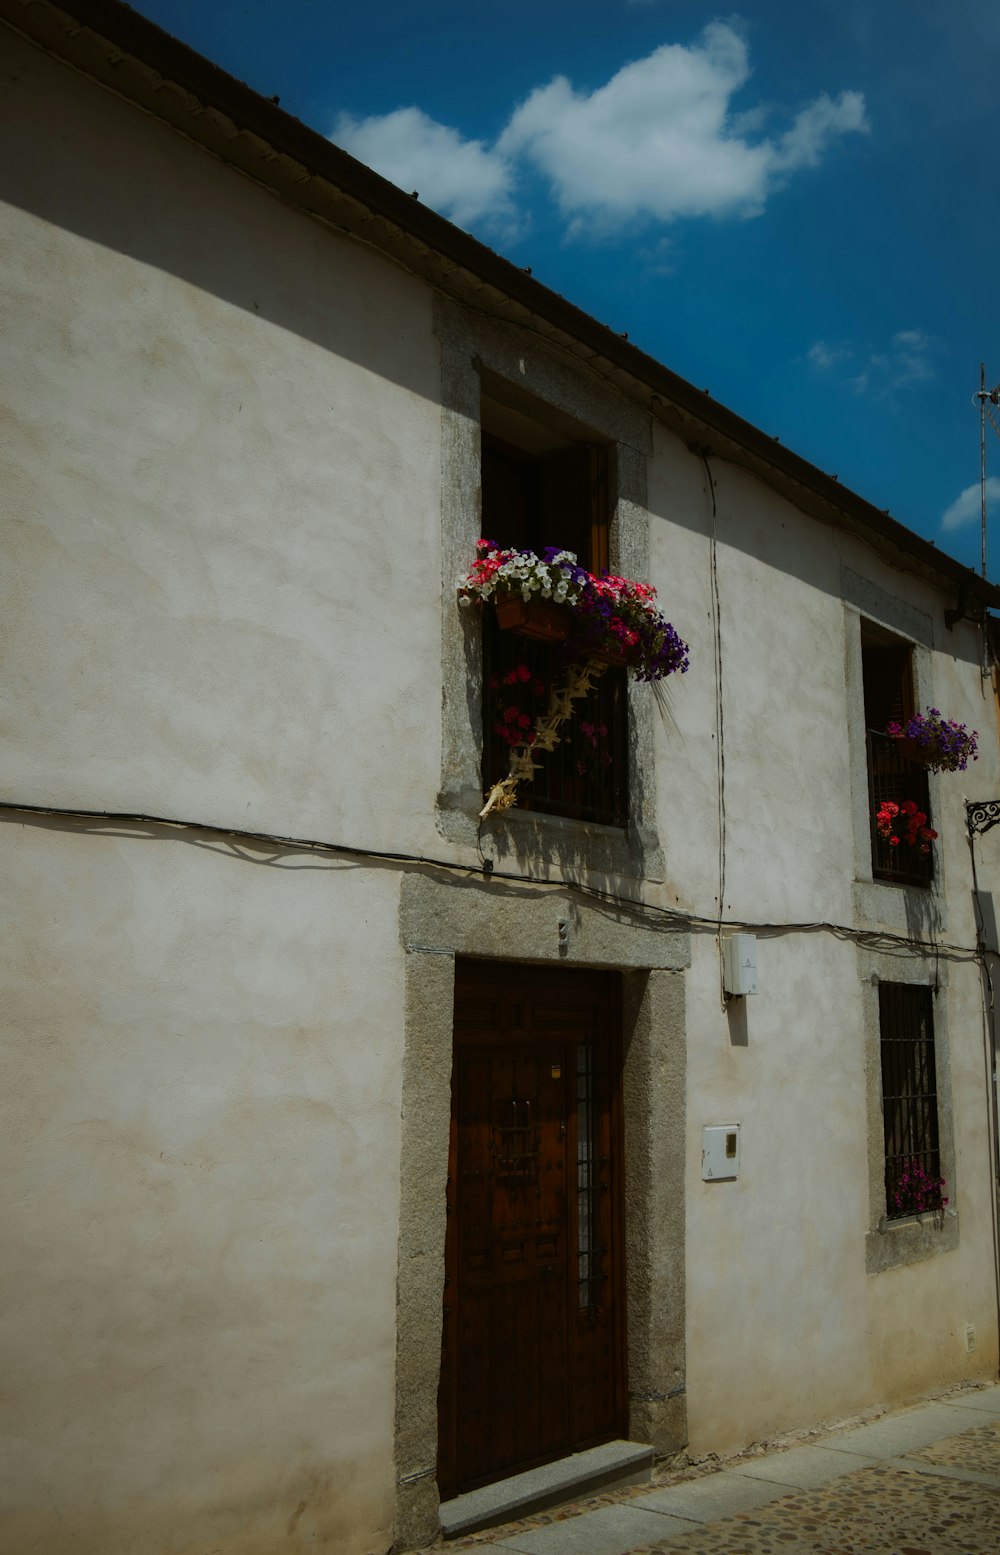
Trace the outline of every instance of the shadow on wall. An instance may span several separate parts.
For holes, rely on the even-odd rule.
[[[516,809],[485,818],[480,831],[480,841],[485,853],[494,859],[498,868],[530,874],[534,881],[551,879],[555,884],[585,879],[596,890],[629,899],[635,896],[637,880],[649,877],[642,837],[635,831],[593,826],[580,822]]]
[[[905,890],[905,911],[908,935],[914,939],[930,942],[935,942],[942,930],[942,916],[937,894],[928,890],[924,891],[910,888]]]
[[[432,288],[358,241],[341,237],[311,216],[298,212],[174,130],[5,30],[5,115],[0,142],[0,198],[58,228],[191,285],[193,313],[201,292],[268,322],[429,401],[440,403],[438,355],[432,332]],[[757,493],[768,490],[756,476],[712,456],[712,470],[727,474],[718,491],[720,543],[834,596],[841,596],[840,552],[835,535],[788,503],[768,493],[766,518]],[[702,469],[702,501],[649,493],[650,517],[705,535],[710,528],[708,482]],[[976,634],[970,629],[948,634],[949,652],[977,662]],[[47,251],[42,234],[37,264],[51,266],[64,286],[65,253]],[[119,300],[124,317],[131,303],[127,287]],[[85,280],[89,256],[80,255],[81,278]],[[685,452],[682,459],[701,462],[699,455]]]
[[[0,136],[0,198],[58,228],[185,282],[196,289],[292,333],[437,403],[437,353],[431,348],[431,290],[361,244],[339,237],[314,219],[282,204],[281,200],[162,123],[0,27],[5,57],[5,114]],[[42,234],[37,262],[67,284],[65,258]],[[156,293],[146,277],[134,297],[140,308]],[[94,256],[80,254],[80,280],[85,284]],[[126,316],[132,297],[124,286],[119,307]],[[197,296],[187,299],[194,312],[200,307]]]

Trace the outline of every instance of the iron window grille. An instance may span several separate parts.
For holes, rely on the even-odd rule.
[[[882,982],[879,986],[879,1005],[886,1206],[887,1220],[904,1219],[919,1211],[912,1183],[915,1169],[933,1184],[940,1180],[940,1162],[932,990],[923,986]]]
[[[869,822],[871,834],[873,878],[896,884],[928,888],[934,877],[933,852],[921,853],[919,847],[901,842],[895,847],[878,833],[876,817],[879,806],[887,800],[899,805],[911,799],[927,817],[927,827],[932,827],[927,768],[902,754],[899,742],[884,733],[890,723],[905,724],[915,707],[912,645],[866,619],[861,626],[862,665],[869,792]]]
[[[626,688],[626,670],[608,667],[588,696],[574,703],[574,717],[562,726],[560,745],[537,756],[538,769],[531,782],[521,784],[518,798],[519,808],[624,828],[628,820]],[[531,683],[543,684],[547,691],[537,698],[537,711],[545,710],[548,690],[559,679],[561,647],[528,639],[500,629],[491,609],[484,616],[484,734],[483,789],[487,791],[508,772],[510,748],[497,731],[514,692],[507,689],[503,677],[523,664],[530,673]],[[585,727],[596,731],[604,727],[606,734],[587,736]],[[531,698],[522,698],[530,709]]]
[[[874,730],[869,730],[867,736],[870,823],[872,844],[873,876],[879,880],[927,888],[934,879],[934,850],[921,854],[919,846],[902,843],[895,846],[879,834],[876,823],[878,807],[886,800],[899,804],[911,799],[927,817],[928,828],[932,825],[930,808],[928,772],[924,766],[901,755],[899,741]]]
[[[482,533],[500,545],[542,552],[549,544],[570,550],[595,574],[609,569],[610,448],[590,440],[563,419],[555,429],[545,406],[520,398],[516,413],[485,394],[482,401]],[[622,828],[628,825],[628,716],[627,673],[622,668],[605,668],[591,694],[574,702],[573,716],[561,727],[560,742],[552,752],[539,752],[534,779],[518,785],[517,808]],[[483,616],[483,737],[482,780],[484,793],[508,773],[511,746],[501,737],[504,711],[514,703],[532,716],[546,711],[549,693],[567,665],[566,648],[501,630],[491,607]],[[528,677],[510,685],[505,678],[523,665]]]

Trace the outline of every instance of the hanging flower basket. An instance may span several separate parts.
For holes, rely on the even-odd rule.
[[[625,650],[609,645],[593,647],[588,648],[588,656],[591,661],[611,667],[628,667],[629,662]]]
[[[574,634],[574,621],[572,612],[566,607],[541,599],[524,600],[516,595],[498,598],[495,605],[497,621],[500,628],[533,640],[552,643],[568,641]],[[628,662],[625,652],[619,647],[611,644],[586,646],[586,655],[589,660],[611,667],[626,667]]]
[[[638,680],[657,681],[688,668],[688,647],[656,608],[656,592],[650,585],[607,574],[597,576],[580,567],[574,553],[549,547],[539,556],[530,551],[503,550],[488,540],[477,541],[477,559],[466,577],[458,581],[459,604],[466,607],[489,600],[496,604],[500,626],[543,640],[567,642],[567,652],[575,662],[627,666]],[[543,615],[530,607],[550,607]]]
[[[509,809],[516,801],[518,784],[531,780],[538,766],[537,757],[556,749],[563,737],[563,726],[573,717],[573,703],[587,696],[608,664],[629,668],[637,679],[652,682],[688,668],[688,647],[655,607],[656,591],[649,585],[606,574],[597,576],[580,567],[573,553],[549,547],[539,556],[529,551],[503,550],[488,540],[477,541],[477,558],[466,577],[458,581],[458,603],[464,607],[493,602],[501,628],[543,641],[564,643],[563,653],[555,657],[553,682],[547,687],[534,681],[528,665],[518,665],[504,676],[504,685],[535,696],[548,693],[545,709],[528,710],[513,693],[493,730],[511,749],[507,775],[492,785],[479,817]],[[582,777],[591,763],[610,764],[611,756],[601,745],[608,733],[604,724],[580,722],[579,735],[585,743],[575,766]]]
[[[905,759],[920,763],[933,771],[965,771],[969,761],[978,759],[978,731],[968,731],[966,725],[944,718],[937,708],[929,708],[925,714],[915,713],[902,725],[897,722],[889,723],[886,730],[888,736],[898,742],[898,748]]]
[[[530,639],[547,642],[565,641],[571,634],[573,622],[567,607],[539,598],[525,600],[519,595],[508,595],[496,599],[497,620],[501,629],[511,631]]]

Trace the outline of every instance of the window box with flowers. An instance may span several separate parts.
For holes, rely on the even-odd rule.
[[[929,884],[933,877],[932,845],[939,833],[929,824],[930,800],[927,772],[964,771],[970,760],[977,760],[977,731],[969,731],[965,725],[944,718],[937,708],[930,708],[926,714],[914,713],[903,722],[888,721],[884,734],[869,733],[869,746],[875,762],[879,781],[873,785],[874,853],[876,871],[883,877],[911,884]]]
[[[599,717],[574,718],[573,703],[589,695],[608,664],[626,668],[640,681],[655,682],[688,668],[688,647],[657,609],[653,586],[579,567],[575,553],[549,546],[540,555],[528,550],[502,549],[488,539],[477,542],[477,558],[466,577],[457,584],[462,607],[494,605],[501,629],[560,646],[544,674],[526,659],[489,676],[490,691],[500,694],[500,704],[494,701],[492,735],[506,747],[507,771],[491,782],[482,816],[516,805],[520,785],[530,785],[541,765],[537,759],[556,750],[570,743],[569,770],[581,778],[612,765],[611,754],[603,747],[609,728]]]
[[[978,760],[978,731],[968,731],[967,726],[945,718],[937,708],[929,708],[926,714],[914,713],[902,724],[895,721],[888,723],[886,730],[887,736],[896,741],[899,751],[906,759],[921,765],[930,771],[966,771],[969,760]]]
[[[930,854],[932,842],[937,839],[938,832],[927,825],[928,817],[912,799],[904,799],[900,804],[887,800],[883,801],[876,813],[876,829],[880,838],[892,848],[912,848],[922,855]]]
[[[930,889],[936,875],[930,773],[963,770],[976,755],[976,732],[943,716],[936,707],[917,712],[913,644],[865,618],[861,625],[861,658],[868,767],[872,870],[874,881]],[[910,823],[917,814],[924,818],[914,829]]]

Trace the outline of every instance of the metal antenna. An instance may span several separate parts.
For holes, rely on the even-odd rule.
[[[980,389],[975,397],[979,401],[980,411],[981,493],[981,572],[985,581],[987,574],[987,557],[986,553],[987,535],[986,512],[987,491],[986,480],[986,448],[985,429],[987,414],[994,430],[1000,438],[1000,425],[994,407],[1000,406],[1000,383],[990,391],[985,389],[985,364],[981,363],[980,372]]]

